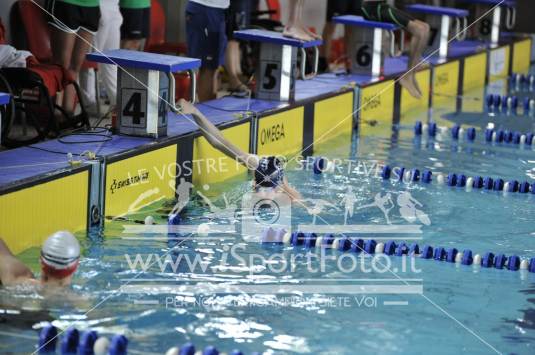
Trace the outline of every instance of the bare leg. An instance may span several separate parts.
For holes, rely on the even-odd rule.
[[[210,100],[215,98],[214,85],[214,80],[215,70],[207,68],[202,68],[199,72],[198,90],[199,102]]]
[[[229,79],[230,90],[247,90],[246,86],[243,84],[239,78],[240,68],[240,53],[239,42],[232,40],[230,40],[227,45],[225,56],[226,56],[225,62],[225,66]]]
[[[352,40],[352,36],[353,36],[355,32],[354,31],[353,26],[344,26],[344,43],[345,47],[346,57],[344,60],[344,66],[347,71],[350,71],[351,64],[350,63],[351,61],[347,59],[350,57],[346,54],[349,52],[349,49],[353,42]]]
[[[86,55],[88,52],[93,36],[94,35],[84,30],[80,30],[74,44],[74,48],[72,52],[72,56],[70,64],[69,69],[75,78],[78,78],[78,76]],[[71,84],[65,88],[65,92],[63,100],[63,108],[70,114],[74,113],[75,107],[75,101],[76,93],[74,88]]]
[[[408,22],[407,31],[412,35],[409,50],[409,59],[408,68],[409,72],[403,77],[400,80],[400,84],[407,89],[412,96],[417,98],[421,98],[422,94],[416,82],[414,70],[412,70],[420,61],[422,54],[427,44],[429,33],[429,27],[426,23],[416,20]]]
[[[328,61],[331,53],[332,43],[333,38],[336,26],[335,24],[331,22],[327,22],[324,27],[322,36],[323,34],[324,41],[322,46],[320,46],[320,57],[326,58],[327,62]]]
[[[297,20],[300,28],[313,39],[320,39],[323,38],[319,35],[309,30],[307,26],[302,22],[304,5],[304,0],[299,0],[298,9],[298,15]]]
[[[300,25],[300,18],[299,20],[300,11],[299,7],[302,7],[302,0],[289,0],[289,5],[290,9],[288,22],[283,32],[283,35],[289,37],[304,41],[309,41],[314,38],[304,31]]]
[[[67,70],[70,68],[72,55],[74,46],[76,39],[75,34],[62,31],[54,27],[50,27],[51,29],[51,38],[53,57],[53,62],[61,66]],[[67,94],[67,87],[63,94],[64,98]],[[65,104],[61,106],[65,108]]]

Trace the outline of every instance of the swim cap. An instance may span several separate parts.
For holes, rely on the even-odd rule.
[[[72,274],[76,271],[78,265],[80,253],[80,247],[78,242],[74,235],[67,231],[58,231],[47,238],[42,247],[41,252],[41,263],[43,272],[48,275],[58,278],[64,278]]]
[[[273,156],[269,157],[264,157],[260,159],[257,169],[255,170],[254,177],[256,187],[275,187],[282,184],[284,175],[283,164],[279,158]]]

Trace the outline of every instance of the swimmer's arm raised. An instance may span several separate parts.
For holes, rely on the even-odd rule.
[[[211,122],[194,106],[190,103],[182,99],[178,102],[182,108],[183,113],[187,114],[191,114],[197,124],[200,128],[201,132],[211,145],[233,159],[235,159],[251,170],[255,170],[258,165],[258,160],[256,156],[252,154],[246,153],[226,139],[221,133],[221,131]]]
[[[34,276],[30,269],[16,258],[12,253],[2,238],[0,238],[0,284],[5,285],[9,285],[19,283],[21,283],[30,279],[34,279]]]

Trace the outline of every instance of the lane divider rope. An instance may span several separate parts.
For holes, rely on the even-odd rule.
[[[116,335],[112,337],[111,341],[104,337],[99,337],[97,332],[93,330],[88,330],[81,333],[74,327],[67,329],[61,338],[59,340],[57,327],[51,324],[47,324],[40,332],[38,346],[40,354],[55,354],[58,340],[60,341],[60,354],[65,355],[127,355],[128,339],[123,335]],[[213,346],[206,346],[203,351],[197,351],[194,345],[189,342],[179,347],[173,347],[167,350],[166,355],[218,355],[221,353]],[[244,355],[240,350],[233,350],[228,355]]]
[[[522,133],[517,131],[501,130],[503,129],[496,130],[493,128],[485,128],[485,143],[508,143],[518,147],[523,146],[530,146],[535,148],[535,133],[530,132],[526,133]],[[459,141],[457,140],[465,139],[470,142],[475,142],[477,135],[477,128],[473,127],[464,128],[457,124],[448,129],[450,130],[452,140]],[[416,137],[421,136],[426,128],[429,130],[427,126],[420,121],[417,121],[414,126],[414,133]],[[449,130],[445,127],[439,127],[444,131]]]
[[[407,256],[466,265],[480,266],[484,268],[508,269],[512,271],[525,270],[535,274],[535,257],[529,259],[521,258],[516,255],[507,256],[503,254],[496,254],[492,252],[487,252],[482,255],[473,253],[470,249],[459,250],[455,248],[434,247],[430,245],[425,245],[421,247],[416,243],[408,244],[404,242],[397,243],[391,239],[385,243],[377,242],[373,239],[350,238],[344,235],[338,236],[329,233],[322,236],[315,233],[287,232],[283,229],[275,230],[271,227],[264,230],[262,234],[262,244],[282,244],[309,249],[330,248],[342,252],[365,253],[370,255],[377,254],[385,254],[391,256]]]

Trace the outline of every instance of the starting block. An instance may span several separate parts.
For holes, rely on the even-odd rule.
[[[492,47],[497,46],[499,41],[502,16],[502,10],[505,10],[505,29],[512,30],[515,25],[516,19],[516,15],[515,2],[511,0],[463,0],[464,3],[476,5],[475,16],[476,19],[483,15],[494,7],[489,17],[488,15],[481,19],[477,27],[478,35],[481,39],[489,42]]]
[[[384,31],[388,31],[391,37],[390,48],[390,55],[394,56],[395,46],[395,40],[394,31],[400,29],[400,27],[390,23],[369,21],[360,16],[352,15],[344,15],[331,18],[333,22],[350,26],[359,27],[358,31],[351,31],[350,41],[351,45],[348,49],[348,54],[351,60],[351,72],[355,74],[370,75],[373,77],[377,77],[381,75],[381,69],[383,66],[385,54],[383,52],[382,44]]]
[[[260,51],[258,63],[256,71],[256,98],[261,99],[283,101],[290,101],[294,100],[295,94],[295,86],[297,63],[297,51],[299,50],[301,56],[300,71],[302,80],[314,77],[317,73],[319,57],[319,51],[318,47],[323,43],[321,40],[314,40],[306,42],[283,36],[282,33],[271,31],[252,29],[233,32],[236,39],[248,41],[260,42]],[[307,59],[306,48],[314,48],[313,69],[312,73],[307,74],[305,70]]]
[[[86,56],[88,60],[100,63],[118,65],[117,101],[119,133],[128,135],[158,137],[167,135],[167,118],[168,108],[175,112],[179,111],[175,106],[175,79],[173,73],[181,71],[189,71],[191,79],[191,97],[195,98],[196,84],[195,70],[200,67],[201,61],[197,59],[119,49],[106,51],[99,53],[91,53]]]
[[[10,100],[10,95],[5,93],[1,93],[0,91],[0,106],[2,106],[1,108],[3,109],[3,107],[9,104]],[[2,114],[3,110],[1,110],[0,111],[0,143],[1,145],[2,131]]]
[[[448,40],[451,24],[451,20],[455,19],[455,24],[454,26],[457,40],[463,40],[466,38],[467,18],[469,14],[467,10],[444,7],[418,4],[406,6],[406,8],[411,12],[425,14],[426,21],[431,27],[430,33],[429,48],[433,54],[437,50],[440,61],[446,59],[448,55]]]

